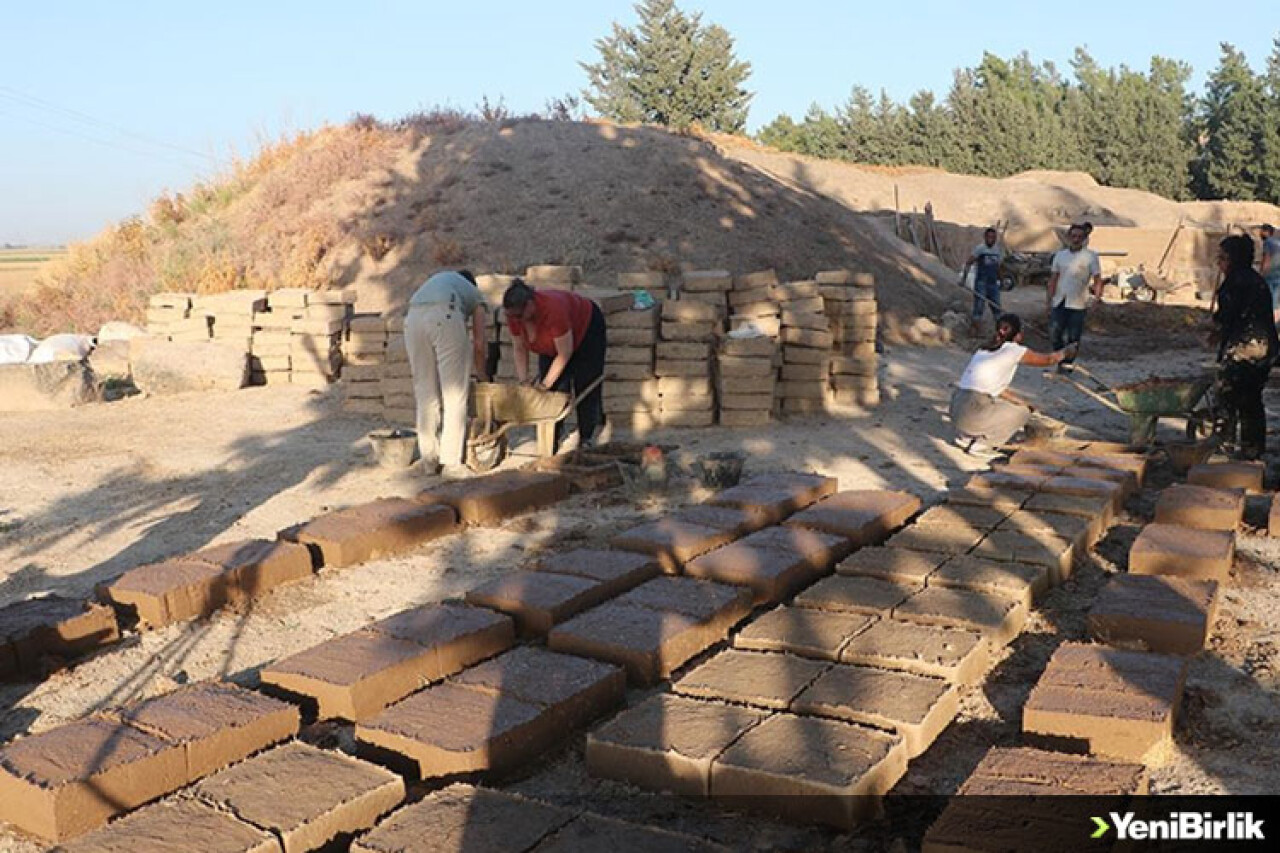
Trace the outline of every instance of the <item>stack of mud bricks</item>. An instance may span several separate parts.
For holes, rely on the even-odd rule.
[[[197,297],[193,306],[193,313],[205,315],[209,325],[212,339],[219,343],[235,348],[247,354],[251,351],[255,318],[266,311],[267,303],[266,290],[244,290]]]
[[[416,425],[416,408],[412,386],[412,378],[404,333],[404,315],[393,315],[385,318],[386,331],[386,358],[381,381],[383,393],[384,417],[388,423],[399,426],[412,427]]]
[[[829,373],[833,339],[819,286],[816,281],[808,280],[778,285],[772,288],[775,302],[779,304],[781,319],[780,339],[782,343],[781,381],[776,389],[783,415],[810,415],[826,411],[829,388]]]
[[[735,279],[732,288],[727,296],[730,308],[729,331],[733,332],[749,327],[776,339],[780,332],[780,321],[779,308],[773,290],[780,283],[776,274],[772,269],[739,275]]]
[[[310,293],[308,289],[291,288],[274,291],[267,295],[267,311],[254,314],[253,333],[250,352],[251,384],[268,385],[288,384],[291,379],[292,326],[294,322],[304,316]]]
[[[209,328],[207,318],[202,314],[193,316],[191,310],[195,294],[185,293],[160,293],[150,296],[146,317],[146,327],[150,334],[175,341],[207,341],[209,337]]]
[[[727,427],[748,427],[765,425],[771,421],[775,406],[779,350],[775,338],[765,335],[745,338],[725,337],[718,346],[715,369],[720,409],[720,423]]]
[[[315,388],[325,387],[338,377],[342,362],[341,346],[355,292],[333,289],[312,291],[309,295],[307,305],[291,325],[290,355],[292,384]]]
[[[384,389],[383,384],[387,355],[387,322],[380,314],[357,313],[349,319],[348,327],[342,346],[344,396],[344,409],[354,413],[381,415],[384,409]]]
[[[716,341],[722,330],[726,309],[725,296],[732,284],[732,277],[724,271],[691,271],[683,275],[678,299],[663,303],[655,371],[659,401],[658,418],[660,425],[668,427],[702,427],[714,425],[716,418],[716,400],[712,369],[712,355]]]
[[[613,426],[639,435],[659,426],[659,387],[654,365],[663,305],[667,298],[668,290],[665,278],[661,272],[619,273],[617,280],[617,290],[630,295],[633,304],[637,291],[648,293],[655,303],[654,307],[621,311],[607,315],[606,320],[609,347],[606,352],[604,408],[606,416]]]
[[[873,276],[868,273],[857,273],[844,270],[818,272],[816,277],[832,333],[834,350],[831,360],[831,401],[838,407],[853,406],[868,408],[879,404],[880,398],[877,376],[878,360],[875,341],[877,329],[877,304]]]

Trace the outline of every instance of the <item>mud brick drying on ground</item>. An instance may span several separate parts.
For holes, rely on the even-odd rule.
[[[91,602],[55,596],[48,596],[15,602],[0,608],[0,681],[20,675],[38,675],[49,665],[61,663],[117,641],[120,637],[115,613],[112,608]]]
[[[1028,614],[1026,606],[1018,601],[998,595],[972,590],[930,586],[916,593],[894,608],[893,618],[918,624],[955,628],[980,632],[995,644],[1007,643],[1021,631]]]
[[[1142,531],[1132,545],[1129,556],[1129,572],[1133,574],[1163,575],[1228,582],[1234,556],[1234,534],[1227,531],[1200,530],[1179,525],[1149,524]]]
[[[975,548],[988,534],[982,530],[964,524],[948,525],[934,523],[923,525],[912,525],[891,536],[886,543],[887,547],[938,553],[947,556],[966,554]]]
[[[195,787],[194,794],[200,799],[247,822],[278,835],[284,853],[302,853],[319,849],[337,837],[371,828],[380,816],[392,810],[405,798],[404,780],[388,770],[346,755],[294,741],[239,764],[206,779]]]
[[[1120,647],[1132,647],[1173,654],[1194,655],[1204,648],[1216,616],[1219,586],[1216,581],[1200,581],[1171,577],[1120,574],[1111,578],[1101,591],[1087,619],[1091,636],[1098,641]]]
[[[416,499],[424,504],[441,504],[454,508],[462,524],[489,526],[501,524],[511,517],[523,514],[552,505],[567,497],[569,493],[569,481],[557,473],[514,470],[459,481],[430,489],[418,495]]]
[[[829,570],[836,561],[853,547],[845,538],[803,528],[770,527],[762,530],[689,561],[684,572],[690,576],[748,587],[752,590],[756,603],[777,602],[798,590]]]
[[[325,567],[346,567],[376,558],[406,552],[457,529],[457,516],[451,507],[398,498],[389,498],[326,514],[280,533],[281,538],[306,545],[319,554],[319,563]]]
[[[0,819],[35,835],[55,841],[70,838],[106,823],[109,819],[181,787],[188,782],[186,756],[183,747],[120,722],[91,717],[14,741],[0,748]]]
[[[1187,483],[1213,488],[1242,489],[1250,493],[1262,493],[1266,466],[1261,462],[1214,462],[1192,466],[1187,474]]]
[[[456,784],[430,794],[417,803],[398,810],[381,821],[375,829],[357,839],[351,847],[352,853],[413,853],[422,849],[426,839],[438,850],[530,850],[541,840],[575,818],[575,812],[508,793],[460,784]]]
[[[711,771],[711,796],[729,805],[763,811],[796,820],[822,823],[849,830],[859,819],[877,814],[880,808],[880,799],[905,773],[907,757],[901,737],[852,723],[777,713],[750,729],[713,761]]]
[[[729,649],[717,654],[682,677],[672,688],[678,693],[696,698],[709,699],[778,710],[787,710],[801,693],[832,665],[794,655]]]
[[[619,667],[539,648],[517,649],[394,704],[356,728],[356,738],[362,747],[385,755],[398,756],[400,764],[408,763],[421,778],[439,778],[461,773],[509,769],[558,745],[570,732],[622,702],[626,681]]]
[[[531,568],[538,573],[560,574],[589,579],[601,583],[607,591],[607,597],[613,597],[659,575],[661,570],[656,559],[643,554],[621,551],[598,549],[576,549],[538,559]]]
[[[751,597],[749,591],[740,588],[686,578],[659,578],[640,586],[622,596],[575,617],[553,629],[548,636],[548,645],[554,649],[623,665],[634,684],[651,684],[665,677],[688,660],[726,637],[731,629],[751,611]]]
[[[1077,549],[1079,537],[1073,540],[1042,531],[1035,533],[1025,533],[1021,531],[998,529],[990,534],[971,551],[973,556],[994,561],[1019,563],[1043,566],[1048,570],[1052,584],[1057,585],[1070,577],[1075,563],[1084,548]]]
[[[1023,731],[1029,742],[1073,752],[1086,751],[1096,755],[1151,764],[1162,761],[1161,749],[1171,738],[1173,722],[1181,698],[1187,665],[1186,659],[1170,655],[1121,650],[1076,643],[1064,643],[1055,652],[1024,706]]]
[[[465,596],[467,603],[507,613],[513,618],[520,633],[529,636],[543,636],[556,624],[611,597],[608,586],[601,582],[580,577],[539,572],[517,572],[496,579],[468,591]]]
[[[1156,506],[1155,522],[1209,530],[1235,531],[1242,521],[1245,504],[1244,490],[1240,489],[1227,489],[1187,484],[1175,484],[1162,491]]]
[[[835,493],[839,485],[835,478],[812,474],[788,472],[761,475],[720,493],[707,502],[713,505],[726,506],[757,510],[773,523],[778,523],[793,513]]]
[[[1046,566],[1023,563],[994,561],[972,556],[960,556],[953,558],[928,576],[927,582],[929,586],[957,588],[986,593],[1014,600],[1029,610],[1036,599],[1050,588],[1050,572]]]
[[[281,846],[275,835],[200,800],[175,798],[149,806],[58,848],[61,853],[186,853],[191,850],[206,853],[281,853]]]
[[[720,530],[731,533],[735,538],[757,531],[771,524],[766,513],[758,509],[716,506],[703,504],[686,506],[667,517],[673,522],[688,523]]]
[[[1000,525],[1010,514],[1013,510],[984,506],[974,506],[962,504],[942,504],[928,509],[917,517],[913,522],[912,527],[929,527],[936,526],[947,527],[960,526],[984,533],[988,533]]]
[[[1086,515],[1027,509],[1025,507],[1010,514],[993,532],[1020,533],[1033,538],[1058,539],[1071,543],[1078,553],[1082,554],[1099,539],[1106,528],[1102,523],[1102,514]]]
[[[874,490],[841,491],[812,505],[789,518],[786,525],[808,528],[845,537],[856,547],[878,543],[899,527],[920,508],[921,502],[916,496],[903,492]]]
[[[924,584],[928,576],[947,561],[948,554],[887,547],[872,547],[859,550],[836,566],[836,572],[841,575],[874,577],[893,582],[919,586]]]
[[[836,661],[849,640],[867,628],[876,619],[872,615],[847,612],[831,612],[787,605],[768,612],[755,619],[735,636],[734,645],[739,648],[767,651],[781,651],[821,660]]]
[[[429,682],[438,680],[508,648],[515,639],[510,618],[486,609],[453,604],[431,604],[398,613],[353,633],[336,637],[262,668],[262,684],[302,703],[320,719],[335,717],[353,721],[366,718]]]
[[[893,620],[879,620],[854,636],[840,650],[840,661],[847,663],[896,670],[940,678],[961,686],[975,683],[984,675],[991,662],[990,643],[984,636],[976,632],[929,625],[921,625]]]
[[[1147,794],[1147,771],[1141,764],[1122,763],[1096,758],[1019,747],[990,749],[924,837],[923,851],[982,851],[1015,850],[1066,851],[1111,849],[1112,840],[1090,841],[1080,827],[1093,826],[1090,816],[1097,811],[1096,800],[1083,797],[1125,797]],[[1000,797],[1020,797],[1014,809]]]
[[[793,601],[796,606],[836,612],[857,613],[872,615],[887,615],[898,605],[919,590],[918,586],[897,583],[870,576],[858,576],[836,575],[821,580],[798,594]]]
[[[646,523],[630,529],[613,538],[610,543],[615,548],[651,555],[658,560],[664,571],[678,573],[685,563],[699,555],[732,541],[737,536],[731,531],[707,526],[700,524],[668,518]]]

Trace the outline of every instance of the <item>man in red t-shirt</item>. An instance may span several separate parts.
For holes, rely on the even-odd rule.
[[[531,350],[539,356],[538,387],[577,395],[603,375],[607,342],[604,315],[594,302],[572,292],[552,290],[536,290],[517,277],[504,294],[503,307],[513,341],[516,376],[522,383],[531,382],[528,355]],[[580,400],[576,409],[580,447],[590,446],[598,428],[604,424],[602,382]],[[563,426],[561,422],[556,429],[557,449],[562,438]]]

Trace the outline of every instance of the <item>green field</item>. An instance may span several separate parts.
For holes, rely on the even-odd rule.
[[[61,247],[28,247],[14,249],[8,248],[0,249],[0,292],[23,291],[33,286],[39,273],[50,264],[65,256],[66,250]]]

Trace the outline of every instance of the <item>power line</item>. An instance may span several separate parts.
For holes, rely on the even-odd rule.
[[[39,127],[56,132],[147,158],[161,157],[178,162],[177,158],[162,152],[144,150],[139,148],[132,147],[113,141],[94,136],[80,131],[47,123],[31,117],[17,114],[8,111],[0,110],[0,114],[6,115],[17,120]]]

